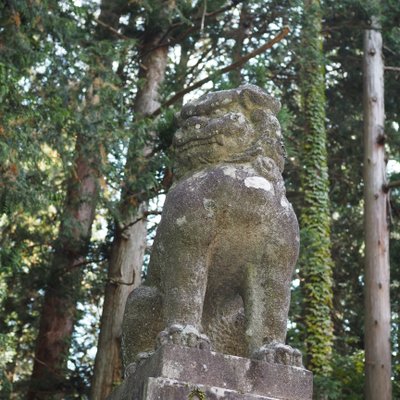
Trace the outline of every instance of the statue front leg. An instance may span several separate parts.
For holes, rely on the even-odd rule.
[[[201,322],[207,282],[208,268],[207,251],[202,251],[198,249],[186,248],[185,251],[174,252],[173,257],[168,257],[174,264],[165,271],[170,271],[173,267],[173,273],[166,273],[163,277],[164,305],[164,318],[166,329],[159,333],[157,340],[158,346],[168,343],[205,349],[210,348],[210,343],[208,337],[201,333],[202,329]]]
[[[142,285],[132,291],[127,300],[123,322],[122,333],[122,348],[125,371],[125,375],[129,375],[135,372],[137,367],[154,352],[154,339],[163,326],[162,315],[162,297],[159,288]]]
[[[211,194],[203,187],[204,183],[202,179],[198,177],[180,183],[169,192],[167,200],[164,206],[163,218],[158,228],[151,260],[151,267],[155,262],[160,273],[160,283],[163,296],[163,317],[165,329],[158,336],[157,341],[158,345],[170,343],[200,348],[209,348],[209,340],[202,332],[201,322],[210,261],[214,253],[214,247],[216,231],[216,216],[217,212]]]

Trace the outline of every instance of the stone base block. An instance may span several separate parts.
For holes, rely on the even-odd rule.
[[[264,362],[186,347],[171,345],[165,345],[139,367],[134,374],[128,376],[122,385],[115,390],[109,400],[215,400],[220,399],[243,400],[263,399],[268,400],[312,400],[312,373],[304,369],[277,364],[271,364]]]
[[[158,400],[175,400],[179,399],[202,400],[219,400],[223,399],[232,400],[276,400],[276,398],[257,395],[255,394],[247,394],[232,390],[216,387],[212,387],[201,385],[194,386],[187,383],[165,378],[149,378],[147,382],[146,393],[145,399]]]

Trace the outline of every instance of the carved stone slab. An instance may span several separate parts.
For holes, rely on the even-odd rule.
[[[134,374],[129,375],[123,384],[111,395],[110,400],[153,400],[160,399],[164,400],[205,399],[209,400],[220,399],[245,400],[261,399],[276,400],[312,400],[312,373],[302,368],[255,360],[187,347],[172,345],[165,345],[157,350],[155,354],[140,365]]]

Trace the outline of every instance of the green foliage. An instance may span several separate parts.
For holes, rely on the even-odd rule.
[[[132,40],[116,45],[104,39],[100,41],[92,40],[95,32],[90,24],[89,8],[75,6],[70,2],[34,2],[33,6],[23,1],[1,5],[6,24],[2,25],[0,50],[1,54],[0,77],[1,81],[0,156],[0,272],[0,331],[7,344],[11,359],[0,366],[2,376],[18,377],[14,385],[15,393],[25,393],[32,364],[32,354],[38,327],[39,308],[48,276],[58,225],[63,207],[67,177],[74,173],[71,168],[77,134],[83,132],[90,143],[103,142],[102,149],[114,148],[116,142],[126,141],[129,134],[129,118],[125,91],[120,90],[120,79],[116,73],[99,62],[100,58],[121,63],[132,45]],[[93,291],[87,290],[87,301],[98,301],[98,297],[88,297]],[[89,96],[97,96],[102,102],[94,103]],[[96,285],[102,287],[104,280],[99,280]],[[82,365],[75,367],[79,376]],[[90,256],[96,259],[96,248]],[[119,135],[110,135],[115,130]]]
[[[224,1],[208,2],[204,28],[200,27],[205,2],[180,0],[159,26],[160,13],[165,13],[165,4],[155,0],[139,2],[115,1],[115,7],[127,22],[119,24],[120,37],[105,27],[99,28],[94,16],[99,6],[94,2],[78,6],[72,1],[20,1],[0,4],[0,296],[0,353],[7,355],[0,360],[0,398],[23,397],[28,383],[39,314],[65,198],[67,179],[72,173],[77,133],[85,135],[90,146],[98,142],[102,191],[96,235],[105,231],[104,225],[110,224],[106,239],[93,240],[89,248],[87,263],[82,264],[82,290],[78,292],[80,315],[72,341],[67,374],[68,397],[85,396],[88,392],[93,356],[89,350],[96,342],[98,311],[106,279],[107,260],[117,220],[124,218],[118,206],[122,188],[134,198],[133,213],[138,200],[151,198],[161,190],[166,167],[170,165],[168,149],[175,129],[174,108],[166,110],[156,122],[149,118],[138,121],[132,113],[133,99],[137,91],[139,56],[143,51],[143,33],[148,25],[169,32],[164,39],[177,45],[171,50],[166,81],[160,94],[161,103],[195,81],[229,63],[239,22],[240,4],[213,18],[207,15],[229,4]],[[284,106],[279,116],[288,153],[285,175],[288,196],[302,219],[302,246],[300,285],[294,285],[288,342],[306,351],[316,373],[315,390],[317,396],[332,399],[363,399],[363,304],[363,247],[361,166],[362,162],[361,36],[371,14],[375,14],[378,2],[357,0],[323,1],[321,10],[315,0],[306,14],[301,3],[297,1],[251,1],[246,4],[250,18],[242,53],[250,52],[267,41],[285,24],[291,27],[290,36],[267,52],[248,62],[241,70],[242,80],[260,85],[278,96]],[[391,190],[391,238],[394,398],[400,398],[399,316],[400,312],[400,267],[399,192]],[[399,161],[400,135],[393,122],[399,122],[398,94],[400,90],[398,73],[388,71],[385,76],[388,158]],[[380,3],[386,65],[397,66],[400,52],[399,2],[391,0]],[[210,85],[202,88],[223,89],[233,87],[228,75],[215,74]],[[301,44],[300,19],[304,15],[305,19],[306,45]],[[132,157],[130,180],[124,167],[127,157]],[[300,69],[302,74],[301,90],[306,101],[301,104],[298,80]],[[154,148],[149,158],[143,158],[143,147]],[[323,43],[319,34],[321,14],[323,18]],[[97,104],[88,102],[91,94],[101,99]],[[336,337],[332,346],[332,316]],[[18,377],[11,386],[9,376]]]
[[[206,400],[207,396],[206,395],[203,391],[198,388],[195,388],[189,393],[188,400]]]
[[[171,146],[174,133],[175,133],[178,128],[177,121],[175,117],[177,110],[173,108],[169,108],[163,113],[156,123],[157,124],[155,128],[158,135],[159,145],[160,149],[167,149]]]
[[[364,353],[360,351],[349,355],[342,356],[338,355],[334,355],[332,361],[332,371],[330,375],[321,376],[317,374],[314,378],[314,398],[325,398],[331,400],[360,400],[364,398],[363,392],[364,380]]]
[[[13,340],[10,336],[0,333],[0,351],[2,355],[0,362],[0,396],[3,398],[8,398],[11,393],[13,388],[12,383],[7,375],[7,369],[6,371],[7,364],[11,362],[15,356],[14,345]]]
[[[391,289],[392,325],[392,343],[393,365],[393,398],[400,398],[400,265],[399,261],[400,247],[400,218],[400,189],[397,188],[391,191],[391,222],[390,249],[391,281]],[[400,173],[392,174],[391,180],[396,180],[400,179]]]

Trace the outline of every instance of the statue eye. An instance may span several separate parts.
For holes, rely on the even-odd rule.
[[[230,120],[235,121],[239,120],[238,119],[238,115],[235,113],[230,113],[225,116]]]

